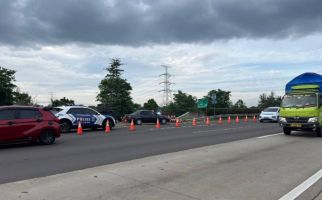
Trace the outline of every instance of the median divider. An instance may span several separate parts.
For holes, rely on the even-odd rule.
[[[216,117],[210,116],[198,117],[200,118],[193,117],[191,120],[187,119],[183,120],[177,117],[173,125],[168,127],[161,127],[161,123],[159,117],[154,125],[154,129],[160,129],[165,130],[174,128],[178,128],[183,127],[181,128],[196,127],[214,126],[217,125],[236,125],[242,123],[247,123],[252,121],[248,119],[248,115],[246,115],[240,114],[243,116],[233,114],[231,115],[225,115],[224,117],[220,115]],[[132,131],[136,131],[136,126],[133,119],[132,119],[130,123],[123,127],[127,127],[129,131],[134,132]],[[252,120],[255,124],[257,121],[256,115],[254,115]],[[110,131],[106,130],[105,132],[107,133]],[[149,130],[153,130],[153,127],[152,129]]]

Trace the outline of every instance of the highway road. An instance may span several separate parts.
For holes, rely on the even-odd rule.
[[[296,132],[290,136],[286,136],[279,131],[275,124],[243,124],[236,126],[210,127],[203,127],[176,129],[169,127],[163,130],[152,130],[148,127],[141,127],[137,133],[128,133],[124,129],[120,129],[107,136],[100,132],[88,132],[85,136],[68,135],[66,140],[61,140],[56,147],[69,144],[70,148],[59,148],[66,151],[67,157],[57,158],[61,151],[51,147],[44,148],[35,146],[18,148],[19,152],[16,157],[12,153],[10,170],[2,171],[1,177],[7,173],[14,175],[14,167],[18,165],[24,166],[20,170],[30,172],[27,160],[18,161],[25,150],[25,155],[29,155],[30,151],[43,153],[36,153],[33,159],[40,160],[32,165],[37,169],[44,168],[45,172],[54,174],[53,168],[65,167],[65,172],[71,169],[67,167],[79,164],[79,168],[85,167],[84,163],[91,161],[96,165],[102,163],[116,162],[119,156],[126,160],[138,157],[142,158],[62,173],[36,178],[0,184],[0,199],[21,200],[33,200],[37,199],[56,200],[63,200],[76,199],[81,200],[98,199],[121,200],[167,200],[171,199],[182,200],[212,200],[216,199],[243,200],[273,199],[286,200],[322,200],[322,156],[321,139],[308,132]],[[217,142],[222,143],[180,151],[175,150],[195,146],[206,145]],[[172,150],[176,152],[150,156],[144,156]],[[4,151],[16,153],[17,148],[3,149]],[[47,158],[50,153],[53,161]],[[269,131],[275,133],[267,135]],[[16,171],[19,176],[21,171]]]
[[[281,133],[281,128],[275,123],[250,123],[230,124],[192,127],[188,124],[180,128],[176,128],[172,125],[168,125],[162,126],[162,129],[155,129],[153,125],[146,125],[137,127],[137,131],[133,132],[129,132],[127,128],[119,125],[108,135],[101,131],[85,131],[82,136],[78,136],[76,133],[66,134],[59,138],[54,145],[47,146],[35,145],[24,145],[4,146],[0,147],[0,183],[6,183],[21,180],[51,175],[83,169],[146,157],[156,155],[180,151],[200,147],[241,140],[249,138]]]

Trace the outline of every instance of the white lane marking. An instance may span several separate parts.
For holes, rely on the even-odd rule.
[[[322,178],[322,169],[319,170],[319,171],[306,180],[298,186],[282,197],[278,200],[293,200],[300,196],[301,194],[318,181]]]
[[[267,138],[270,137],[280,135],[284,133],[276,133],[278,134],[264,135],[266,136],[256,137],[259,139]]]

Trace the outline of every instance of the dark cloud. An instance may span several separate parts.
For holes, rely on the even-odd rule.
[[[276,39],[288,37],[302,37],[322,30],[322,1],[317,0],[214,0],[93,0],[4,0],[0,0],[0,40],[1,44],[21,45],[42,44],[86,43],[103,44],[136,45],[145,45],[151,43],[162,43],[181,42],[185,43],[198,42],[209,42],[215,40],[223,40],[235,38],[271,38]]]

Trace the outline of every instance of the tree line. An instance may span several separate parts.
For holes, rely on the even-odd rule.
[[[173,96],[173,101],[168,105],[160,107],[154,99],[149,99],[142,105],[133,102],[131,95],[132,87],[128,81],[122,77],[123,70],[121,68],[122,64],[120,59],[111,59],[110,63],[105,69],[107,73],[98,86],[99,92],[96,98],[99,103],[96,108],[100,112],[113,114],[117,119],[138,109],[159,110],[165,113],[179,115],[188,112],[198,112],[197,103],[198,99],[195,97],[180,90],[175,94]],[[242,99],[237,100],[234,104],[231,100],[231,92],[218,89],[210,91],[203,97],[209,101],[207,108],[203,110],[210,115],[214,113],[214,106],[211,102],[211,98],[214,94],[217,97],[215,105],[217,115],[227,112],[233,113],[236,112],[242,112],[246,113],[252,110],[257,111],[266,107],[273,106],[279,106],[283,97],[277,96],[272,92],[269,94],[262,93],[259,97],[258,106],[248,108]],[[35,104],[29,94],[25,92],[21,92],[15,84],[15,75],[16,71],[0,67],[0,106],[16,104],[21,105],[31,105]],[[68,106],[75,105],[75,101],[64,97],[60,99],[51,99],[51,106],[55,107],[64,105]]]

